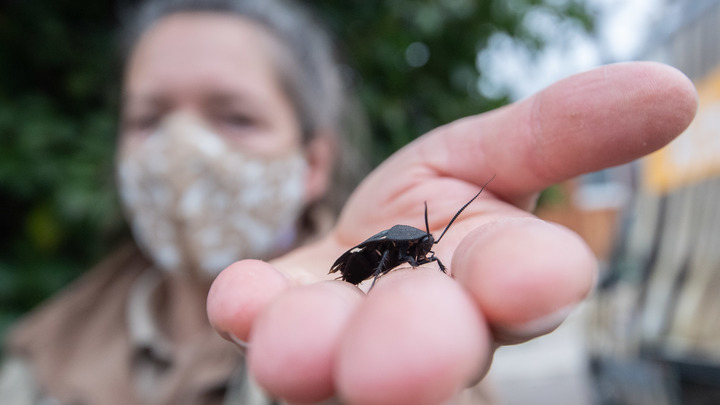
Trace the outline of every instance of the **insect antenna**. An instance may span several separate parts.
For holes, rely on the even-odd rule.
[[[428,218],[427,211],[428,213],[427,205],[427,201],[424,202],[425,208],[425,220],[426,230],[427,234],[430,234],[429,226],[428,222]]]
[[[481,194],[484,189],[495,177],[495,175],[483,185],[478,193],[459,210],[450,221],[438,239],[434,241],[434,244],[437,244],[442,238],[453,223],[463,211],[467,207]],[[426,207],[426,226],[427,224],[427,205]]]

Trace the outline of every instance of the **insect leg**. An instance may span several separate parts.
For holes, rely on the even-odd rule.
[[[413,249],[409,248],[408,244],[398,244],[398,255],[397,257],[400,263],[405,262],[409,264],[414,268],[418,267],[421,264],[423,264],[422,259],[418,260],[417,252]]]
[[[440,268],[443,273],[447,274],[446,268],[439,259],[434,256],[431,257],[438,263],[438,264]]]
[[[410,264],[413,268],[417,267],[421,264],[425,264],[421,261],[416,260],[414,257],[408,255],[408,256],[403,257],[402,260]]]
[[[437,262],[440,268],[443,273],[447,274],[446,268],[438,258],[434,254],[434,252],[428,252],[432,254],[430,257],[423,257],[417,260],[409,255],[403,259],[414,267],[418,267],[419,265],[426,264],[432,262]]]
[[[423,263],[423,264],[435,261],[438,263],[440,269],[443,273],[447,274],[446,268],[439,259],[435,256],[434,252],[429,252],[432,254],[428,259],[427,257]]]
[[[383,268],[385,267],[389,254],[389,250],[385,250],[374,273],[374,278],[372,283],[368,291],[373,288],[373,287],[375,283],[381,274],[382,275],[384,273]]]

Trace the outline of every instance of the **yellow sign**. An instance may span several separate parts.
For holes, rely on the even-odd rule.
[[[720,175],[720,66],[702,80],[696,83],[699,96],[699,107],[696,117],[683,134],[665,147],[649,156],[644,160],[643,171],[643,184],[651,191],[659,193],[666,193],[683,186],[715,176]]]

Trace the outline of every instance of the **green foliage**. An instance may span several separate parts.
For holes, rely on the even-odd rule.
[[[339,2],[334,0],[309,0],[336,35],[349,65],[355,68],[356,91],[370,118],[374,150],[374,163],[378,163],[396,150],[423,133],[462,117],[480,113],[500,106],[508,102],[507,97],[490,99],[479,93],[478,84],[481,73],[476,64],[477,53],[484,48],[492,34],[506,33],[527,46],[529,53],[543,48],[545,38],[527,27],[523,22],[527,14],[538,7],[563,19],[575,21],[588,31],[593,28],[590,11],[582,0],[389,0],[382,1],[348,0]],[[427,63],[413,63],[418,57],[412,53],[418,49],[426,51]]]
[[[52,1],[12,2],[0,8],[0,230],[0,333],[7,324],[70,281],[106,253],[123,229],[112,183],[112,170],[115,117],[113,96],[117,87],[113,65],[112,40],[113,17],[110,9],[100,7],[94,2]]]
[[[113,155],[118,83],[114,36],[117,25],[116,11],[128,1],[107,2],[90,0],[17,0],[0,5],[0,230],[0,334],[5,325],[74,278],[109,251],[125,233],[113,187]],[[545,39],[523,25],[523,17],[534,7],[541,7],[564,18],[576,21],[589,30],[592,26],[589,12],[580,0],[345,0],[308,0],[335,33],[354,81],[354,89],[367,110],[372,132],[373,163],[377,163],[419,135],[458,118],[492,109],[507,102],[507,98],[489,99],[479,93],[477,83],[482,74],[476,64],[477,53],[494,33],[504,32],[527,45],[531,51],[543,48]]]

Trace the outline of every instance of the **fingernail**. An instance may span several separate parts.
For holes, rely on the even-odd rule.
[[[232,333],[228,333],[228,335],[230,339],[238,348],[241,352],[241,353],[245,354],[247,350],[248,348],[249,350],[249,343],[245,341],[240,339]]]
[[[549,314],[527,322],[522,324],[514,325],[500,325],[502,326],[493,325],[493,331],[496,339],[504,343],[517,343],[541,336],[553,331],[564,321],[577,306],[576,304],[572,304]]]

